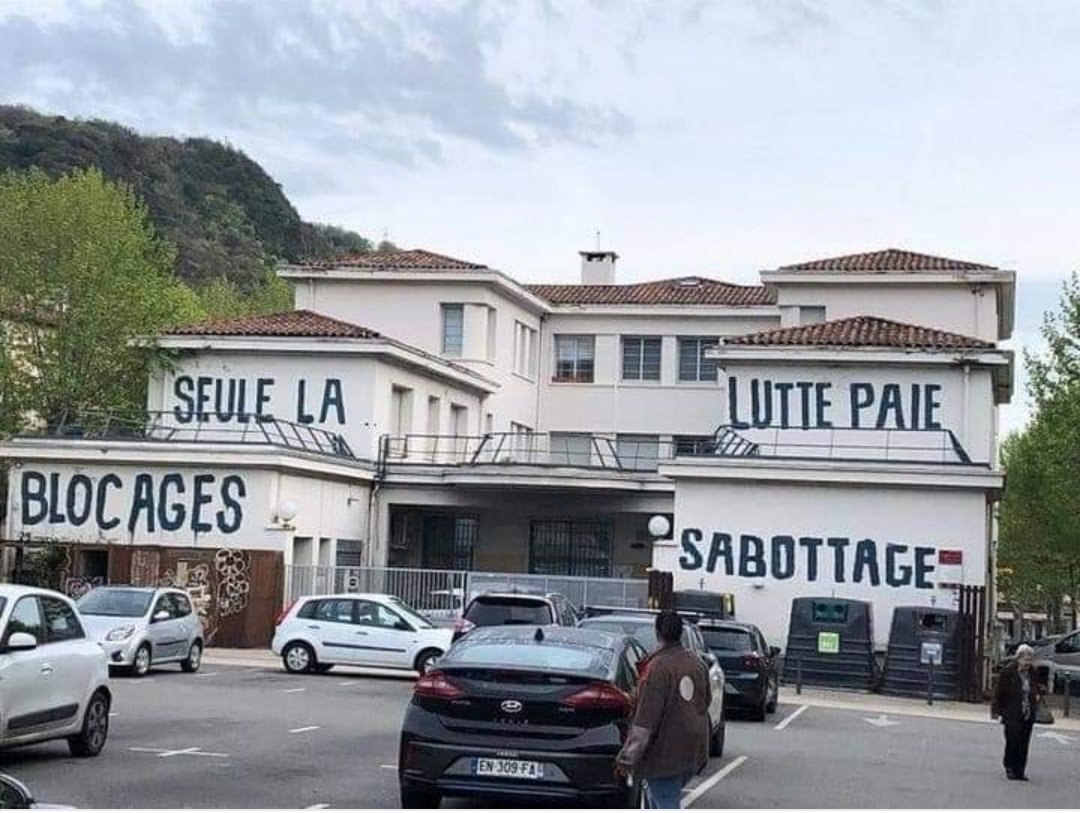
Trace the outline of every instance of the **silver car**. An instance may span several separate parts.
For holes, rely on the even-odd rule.
[[[105,586],[95,588],[80,598],[77,605],[89,635],[99,641],[108,656],[110,667],[141,677],[154,665],[177,662],[185,672],[195,672],[201,665],[204,642],[201,622],[187,593],[180,589],[126,586]]]

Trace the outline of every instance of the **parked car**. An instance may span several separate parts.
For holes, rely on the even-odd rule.
[[[534,626],[554,625],[571,627],[576,625],[581,617],[573,604],[563,595],[556,593],[534,593],[510,591],[506,592],[487,592],[474,596],[469,602],[462,616],[455,624],[453,640],[455,641],[476,627],[511,625],[525,625]]]
[[[1052,672],[1057,689],[1061,677],[1071,673],[1075,679],[1080,677],[1080,629],[1069,633],[1052,636],[1034,641],[1030,644],[1035,650],[1035,667],[1044,670],[1048,679]],[[1011,647],[1010,657],[1014,657],[1017,644]]]
[[[181,589],[127,586],[101,586],[93,589],[80,598],[78,607],[89,634],[100,643],[107,653],[110,667],[140,677],[146,675],[152,666],[178,662],[184,672],[196,672],[201,666],[204,643],[202,624],[188,594]]]
[[[709,710],[712,735],[710,742],[710,756],[719,757],[723,755],[726,737],[725,699],[726,683],[725,673],[717,659],[708,649],[700,632],[693,622],[684,623],[682,639],[683,646],[699,654],[708,668],[712,700]],[[624,614],[609,613],[583,619],[579,623],[579,628],[600,630],[630,635],[650,654],[659,646],[655,630],[655,611],[629,611]]]
[[[36,801],[31,791],[25,784],[11,776],[0,773],[0,810],[7,809],[74,809],[67,805],[51,804],[47,803],[43,804]]]
[[[112,699],[106,655],[98,643],[88,636],[74,604],[63,594],[39,588],[0,584],[0,722],[0,747],[9,747],[55,739],[66,739],[73,756],[96,756],[105,747],[109,726],[109,712]]]
[[[764,721],[768,713],[776,712],[779,678],[776,658],[780,651],[777,647],[769,647],[756,625],[725,621],[702,620],[697,626],[706,645],[716,657],[726,676],[726,702],[732,706],[748,710],[756,720]]]
[[[437,667],[417,682],[403,722],[398,763],[402,807],[437,807],[444,796],[507,796],[516,800],[549,797],[610,807],[639,807],[640,784],[615,777],[614,760],[628,732],[638,665],[647,653],[632,637],[595,630],[533,625],[477,628],[453,646]]]
[[[326,672],[336,664],[371,666],[428,672],[450,647],[452,630],[440,628],[399,598],[385,594],[336,594],[301,597],[285,609],[278,618],[271,646],[273,652],[281,657],[286,670],[293,673]]]

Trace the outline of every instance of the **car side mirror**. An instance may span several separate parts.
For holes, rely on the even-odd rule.
[[[411,625],[407,622],[403,620],[399,620],[395,622],[394,628],[400,631],[412,631]]]
[[[770,656],[774,658],[778,656],[781,652],[780,648],[776,646],[770,646],[768,651]]]
[[[9,776],[0,774],[0,809],[31,809],[35,804],[30,790],[22,783]],[[25,635],[22,633],[16,633],[13,638],[17,635]],[[26,636],[31,638],[34,636]]]
[[[152,618],[152,622],[160,622],[165,621],[170,619],[170,613],[166,610],[160,610],[155,612]]]
[[[18,651],[27,651],[36,649],[38,645],[36,637],[28,633],[22,632],[15,632],[9,636],[5,651],[11,652]]]

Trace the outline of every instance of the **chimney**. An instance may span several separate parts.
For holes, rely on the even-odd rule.
[[[618,255],[613,251],[579,251],[582,259],[581,274],[581,284],[586,285],[613,285],[615,281],[615,265]]]

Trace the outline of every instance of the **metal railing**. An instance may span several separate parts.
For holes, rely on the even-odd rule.
[[[469,599],[480,592],[515,591],[530,593],[560,593],[578,606],[601,605],[632,607],[647,607],[648,581],[643,579],[630,579],[407,568],[375,567],[347,567],[292,565],[286,567],[284,598],[287,604],[304,595],[334,593],[384,593],[396,596],[432,618],[450,619],[458,617]]]
[[[147,441],[169,443],[235,443],[272,445],[352,459],[357,457],[342,435],[316,427],[284,420],[272,416],[249,413],[231,413],[223,417],[210,412],[184,414],[185,422],[173,411],[150,411],[129,413],[85,411],[74,413],[64,413],[59,419],[47,422],[41,429],[24,433],[23,436],[42,436],[64,438]]]
[[[971,464],[972,460],[954,433],[946,429],[883,429],[854,427],[818,428],[733,428],[725,425],[718,430],[717,438],[726,437],[725,442],[717,444],[715,454],[723,456],[746,456],[788,458],[822,458],[840,460],[853,460]]]

